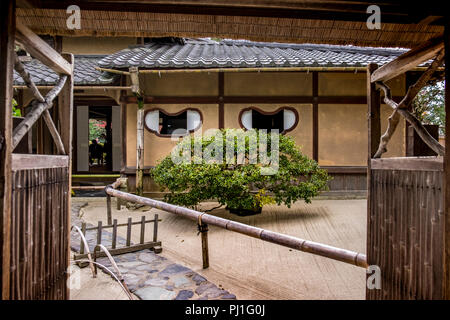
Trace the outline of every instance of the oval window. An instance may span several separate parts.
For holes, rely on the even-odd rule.
[[[169,136],[176,133],[177,135],[184,134],[197,130],[201,126],[202,120],[200,111],[196,109],[186,109],[174,114],[167,113],[161,109],[152,109],[145,112],[144,121],[145,125],[148,130],[162,136]]]
[[[279,109],[274,112],[265,112],[261,110],[256,108],[252,108],[244,109],[240,114],[240,122],[242,127],[248,130],[253,129],[267,129],[265,130],[277,129],[281,132],[286,132],[291,130],[295,128],[298,122],[298,114],[296,110],[292,108],[285,107]]]

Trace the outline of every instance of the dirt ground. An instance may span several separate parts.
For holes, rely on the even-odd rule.
[[[162,241],[163,250],[162,255],[199,273],[212,282],[235,294],[238,299],[365,299],[365,269],[310,254],[293,250],[215,227],[210,225],[209,242],[210,268],[202,270],[201,241],[197,233],[196,222],[156,209],[145,211],[129,211],[123,207],[121,211],[115,210],[115,199],[113,199],[113,217],[124,223],[130,215],[135,222],[143,215],[150,218],[157,212],[162,220],[159,225],[158,240]],[[230,214],[224,209],[216,209],[212,214],[270,230],[359,252],[365,253],[366,245],[366,200],[316,200],[309,204],[298,202],[289,208],[282,206],[268,206],[264,208],[262,214],[249,217],[240,217]],[[89,202],[89,206],[82,209],[83,219],[95,225],[100,219],[106,225],[106,198],[73,198],[73,201]],[[137,225],[132,233],[132,240],[138,243],[140,232]],[[200,209],[205,210],[215,206],[215,203],[203,203]],[[149,225],[146,234],[146,240],[152,240],[152,229]],[[119,235],[126,237],[126,227],[119,228]]]
[[[100,271],[97,274],[96,278],[92,278],[92,273],[89,267],[80,268],[73,264],[70,270],[70,277],[68,283],[70,290],[70,300],[129,300],[127,295],[120,286],[117,281],[113,280],[110,276]],[[135,299],[139,299],[136,296]]]

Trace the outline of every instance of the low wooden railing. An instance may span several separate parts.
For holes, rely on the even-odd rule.
[[[145,205],[188,218],[198,223],[199,231],[202,235],[203,268],[209,267],[207,234],[208,230],[208,224],[256,238],[293,249],[318,255],[364,268],[368,267],[365,254],[360,253],[327,245],[271,231],[222,218],[211,215],[183,207],[170,204],[149,198],[139,196],[117,190],[123,182],[123,179],[118,179],[116,182],[106,187],[105,191],[107,195],[128,201]]]
[[[96,226],[87,227],[85,222],[82,223],[81,228],[81,232],[85,237],[87,231],[92,231],[96,232],[97,238],[96,245],[102,245],[102,235],[104,229],[112,229],[112,235],[111,244],[108,248],[110,254],[115,255],[128,253],[146,249],[151,249],[157,253],[161,253],[161,242],[157,240],[158,228],[158,222],[162,220],[158,219],[158,214],[155,214],[154,219],[146,220],[145,216],[142,216],[140,221],[133,222],[131,217],[128,218],[127,223],[118,223],[117,219],[114,219],[112,224],[104,226],[100,220]],[[84,247],[86,246],[82,237],[80,240],[80,252],[74,255],[74,260],[84,259],[88,257],[89,251]],[[125,244],[119,247],[117,244],[117,231],[119,227],[127,227]],[[133,225],[140,225],[140,239],[139,243],[131,243],[131,233]],[[153,222],[153,234],[152,241],[145,241],[145,236],[146,224],[149,224]],[[106,256],[104,252],[100,252],[97,256],[102,257]]]

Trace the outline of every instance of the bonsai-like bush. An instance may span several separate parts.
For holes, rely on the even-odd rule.
[[[154,181],[161,187],[161,191],[167,190],[171,193],[166,194],[165,201],[179,205],[193,207],[203,201],[215,199],[222,205],[226,205],[231,212],[239,214],[249,214],[261,212],[261,208],[267,204],[284,204],[290,207],[293,202],[302,199],[308,202],[322,190],[326,189],[329,178],[326,171],[319,168],[317,162],[302,154],[292,138],[284,135],[272,135],[264,130],[254,132],[232,129],[218,131],[212,136],[186,136],[177,145],[172,154],[164,158],[151,172]],[[255,154],[256,150],[261,150],[261,145],[267,153],[265,158],[263,153]],[[267,159],[273,159],[269,165]],[[182,156],[185,161],[179,161]]]

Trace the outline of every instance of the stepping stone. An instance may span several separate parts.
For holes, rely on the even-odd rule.
[[[151,253],[141,253],[139,256],[139,260],[147,263],[151,263],[157,261],[158,259],[158,257]]]
[[[172,278],[171,280],[176,288],[186,287],[184,286],[191,284],[191,281],[185,277],[184,276],[180,276],[178,277]]]
[[[187,300],[193,297],[194,293],[192,291],[188,290],[181,290],[176,297],[175,300]]]
[[[180,273],[186,273],[190,271],[192,271],[191,270],[178,264],[171,264],[158,274],[161,276],[168,276]]]
[[[204,292],[202,296],[204,296],[210,299],[218,298],[218,297],[223,295],[227,293],[225,290],[219,288],[214,285],[214,286],[208,289]]]
[[[172,291],[169,291],[163,288],[157,287],[145,287],[137,290],[134,293],[138,296],[143,300],[172,300],[176,297],[176,293]]]
[[[148,286],[152,286],[161,287],[166,285],[167,281],[168,280],[158,279],[150,279],[146,281],[145,280],[145,285]]]
[[[136,270],[141,271],[145,271],[150,272],[150,273],[158,271],[151,265],[147,264],[143,265],[141,265],[136,267]]]
[[[143,265],[143,262],[139,261],[133,261],[129,262],[123,262],[117,265],[120,267],[126,268],[128,269],[135,268],[139,266]]]
[[[201,284],[202,282],[206,282],[207,280],[203,277],[198,274],[195,274],[192,278],[192,279],[196,284],[197,286]]]
[[[235,300],[236,298],[237,297],[233,294],[228,293],[228,294],[223,295],[221,298],[221,299],[226,300]]]
[[[213,287],[217,287],[214,284],[210,283],[205,283],[201,285],[196,288],[195,293],[199,294],[197,295],[202,295],[204,292]]]

